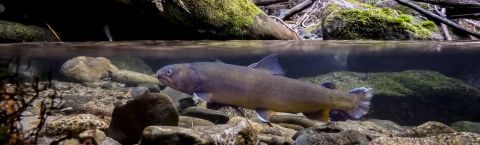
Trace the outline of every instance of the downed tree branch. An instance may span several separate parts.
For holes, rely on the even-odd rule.
[[[476,18],[480,17],[480,13],[474,13],[470,14],[466,14],[456,15],[452,15],[449,17],[453,19],[458,18]]]
[[[463,19],[464,21],[470,24],[479,29],[480,29],[480,24],[478,24],[467,19]]]
[[[284,13],[283,13],[278,17],[283,20],[284,20],[290,17],[307,8],[313,4],[316,0],[307,0],[303,2],[288,10]]]
[[[441,27],[443,32],[444,32],[444,37],[445,35],[446,40],[450,40],[448,41],[452,40],[452,39],[446,25],[443,23],[441,23]],[[441,14],[444,14],[446,10],[447,9],[443,8],[442,7]],[[435,8],[436,10],[436,7]]]
[[[289,1],[287,0],[252,0],[253,3],[258,6],[267,6],[273,4],[285,2]]]
[[[480,33],[478,33],[471,31],[456,24],[448,20],[444,19],[443,18],[428,11],[427,11],[420,7],[412,3],[405,0],[394,0],[398,3],[406,6],[415,10],[424,15],[428,16],[445,24],[453,28],[455,28],[468,34],[475,37],[480,39]]]

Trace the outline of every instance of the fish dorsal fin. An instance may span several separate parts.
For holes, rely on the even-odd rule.
[[[257,63],[253,65],[254,64],[250,65],[254,68],[258,69],[265,70],[270,73],[274,75],[284,76],[284,72],[282,68],[278,62],[278,60],[275,54],[274,54],[267,56],[261,60]]]
[[[332,82],[331,81],[327,81],[323,83],[320,85],[326,88],[332,89],[336,89],[336,85]]]

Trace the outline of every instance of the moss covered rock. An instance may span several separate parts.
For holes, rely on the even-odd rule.
[[[210,35],[214,35],[222,39],[282,39],[286,40],[291,39],[299,39],[296,33],[295,33],[280,23],[269,17],[262,11],[250,0],[183,0],[184,8],[177,3],[159,0],[153,0],[157,5],[161,11],[161,15],[165,16],[172,23],[191,29],[196,29],[201,33]]]
[[[478,117],[480,98],[480,91],[466,84],[459,80],[447,77],[437,72],[417,70],[411,70],[407,71],[390,73],[366,73],[344,72],[334,72],[314,77],[302,78],[298,79],[317,84],[327,81],[332,81],[337,85],[337,89],[345,91],[360,87],[369,87],[373,88],[374,94],[372,101],[371,110],[363,117],[390,120],[402,125],[416,126],[428,121],[435,121],[447,124],[462,120],[480,121]]]
[[[32,42],[53,41],[58,41],[56,37],[51,30],[49,30],[45,28],[40,27],[31,25],[26,25],[18,23],[0,20],[0,42]]]
[[[389,8],[374,8],[366,10],[351,8],[343,9],[326,17],[323,26],[323,31],[324,39],[369,39],[392,40],[434,40],[437,35],[428,28],[436,28],[429,25],[426,29],[424,25],[418,24],[418,20],[414,17],[407,15],[401,15]]]

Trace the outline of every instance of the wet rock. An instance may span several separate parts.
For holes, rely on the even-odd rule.
[[[87,87],[93,88],[97,88],[101,86],[97,83],[89,82],[84,82],[81,84]]]
[[[148,89],[149,88],[143,87],[134,87],[136,88],[131,88],[129,92],[130,96],[135,99],[140,98],[140,97],[150,93]]]
[[[0,28],[2,28],[2,31],[0,31],[0,42],[11,42],[9,43],[16,42],[45,42],[45,41],[49,42],[58,41],[58,40],[52,32],[52,31],[47,28],[45,28],[33,25],[26,25],[19,23],[0,20]],[[2,11],[1,6],[2,6],[0,3],[0,11]]]
[[[215,125],[215,124],[207,120],[202,119],[193,117],[185,116],[180,116],[179,119],[179,127],[189,128],[195,126],[211,126]]]
[[[172,144],[177,144],[200,145],[214,145],[215,143],[213,139],[207,134],[200,131],[196,131],[196,130],[178,127],[168,126],[147,126],[143,131],[141,140],[139,143],[139,145]]]
[[[160,87],[156,84],[150,83],[142,83],[144,84],[140,84],[136,87],[144,87],[148,88],[149,91],[153,93],[157,93],[161,92],[161,91]]]
[[[136,72],[149,75],[153,75],[154,73],[150,67],[142,60],[138,58],[121,56],[123,57],[114,57],[108,58],[111,62],[114,65],[120,70],[124,70]]]
[[[391,121],[387,120],[371,119],[367,119],[369,120],[365,120],[367,121],[375,123],[387,129],[395,130],[399,132],[405,132],[406,130],[406,128],[398,125],[398,124],[395,123]]]
[[[239,116],[248,118],[252,117],[257,116],[255,111],[254,110],[238,107],[238,110],[231,106],[214,106],[220,108],[216,108],[213,110],[217,110],[222,113],[230,117]],[[207,108],[212,109],[210,105],[210,104],[214,102],[208,102],[207,107]]]
[[[59,118],[59,119],[48,122],[46,122],[45,126],[42,130],[43,134],[45,135],[54,136],[64,134],[69,132],[72,133],[80,133],[83,131],[90,129],[91,127],[95,127],[100,130],[106,131],[107,129],[107,124],[99,119],[99,118],[93,115],[89,114],[79,114],[75,116],[74,116]]]
[[[114,139],[122,144],[132,144],[137,143],[140,139],[142,132],[145,127],[155,125],[174,126],[178,126],[179,115],[171,100],[167,95],[160,93],[150,93],[139,98],[125,102],[127,103],[117,105],[113,111],[112,118],[110,125],[108,129],[107,136]]]
[[[480,123],[478,122],[462,121],[458,121],[453,123],[452,123],[450,127],[457,131],[462,132],[466,132],[479,133],[480,135]]]
[[[249,125],[254,129],[256,133],[261,134],[265,134],[277,136],[284,138],[286,140],[291,139],[291,138],[296,132],[295,130],[283,127],[279,125],[273,123],[269,123],[273,126],[270,126],[266,123],[257,123],[242,117],[240,117],[236,116],[238,117],[233,117],[229,120],[227,124],[238,124],[242,122],[247,123],[246,121],[248,120]]]
[[[59,108],[60,110],[68,115],[71,114],[78,112],[82,107],[83,106],[79,103],[73,100],[66,100],[63,104],[59,106]]]
[[[97,129],[93,130],[91,130],[93,129],[84,131],[81,133],[79,135],[80,138],[86,138],[90,137],[94,139],[97,144],[101,143],[106,137],[105,133],[102,131]]]
[[[111,116],[114,108],[113,106],[106,105],[103,103],[101,102],[91,101],[89,102],[81,105],[83,106],[79,109],[78,108],[78,113],[90,114],[98,116]]]
[[[402,133],[394,129],[390,129],[369,121],[357,121],[347,120],[349,121],[330,122],[320,127],[320,128],[324,127],[333,128],[337,128],[341,130],[339,131],[352,130],[357,130],[371,138],[373,138],[385,136],[394,136],[399,134]]]
[[[105,137],[105,139],[99,144],[102,145],[123,145],[121,144],[115,140],[109,137]]]
[[[295,144],[298,145],[314,145],[333,144],[355,144],[366,145],[367,141],[366,136],[359,131],[357,130],[346,130],[336,133],[309,133],[301,135],[297,138],[296,137]]]
[[[112,73],[110,74],[112,79],[112,81],[117,82],[124,83],[128,86],[138,86],[139,84],[146,83],[161,84],[157,78],[144,74],[136,72],[131,71],[119,70],[114,70],[116,71],[111,71]]]
[[[347,91],[359,87],[366,87],[373,88],[374,92],[370,110],[363,118],[373,118],[385,120],[390,120],[402,126],[416,126],[424,123],[428,121],[435,121],[446,124],[450,124],[456,121],[463,120],[475,121],[480,119],[474,112],[480,112],[480,108],[476,106],[480,103],[480,91],[475,88],[468,85],[459,80],[447,77],[437,72],[420,70],[409,70],[409,71],[385,73],[372,73],[340,72],[334,72],[318,76],[298,79],[312,83],[319,84],[325,81],[331,81],[335,83],[338,90]]]
[[[18,76],[21,82],[31,82],[32,80],[32,76],[36,76],[39,77],[40,81],[43,81],[47,79],[47,77],[45,74],[49,73],[46,71],[50,67],[44,63],[38,60],[33,59],[27,60],[29,59],[20,59],[19,63],[18,65],[14,59],[13,62],[9,64],[8,68],[8,72],[11,76],[18,72],[17,71],[17,66],[19,66],[19,71]]]
[[[283,127],[293,129],[297,131],[304,129],[305,128],[299,125],[291,124],[283,123],[279,123],[277,124]]]
[[[421,125],[408,130],[404,133],[397,135],[399,137],[414,137],[418,138],[434,136],[442,134],[455,133],[456,131],[444,124],[438,122],[430,121],[431,122],[427,122]]]
[[[108,71],[114,71],[119,69],[112,65],[108,59],[101,57],[97,57],[95,58],[93,57],[80,56],[69,60],[63,64],[61,68],[60,73],[69,79],[73,81],[80,82],[97,82],[103,79],[108,76]]]
[[[235,123],[211,126],[196,126],[191,129],[193,129],[204,133],[209,135],[215,142],[215,144],[221,144],[238,145],[255,144],[257,140],[257,135],[256,137],[255,133],[250,127],[248,123],[244,121],[239,121],[241,122]]]
[[[192,96],[181,92],[176,90],[169,87],[165,87],[165,89],[160,92],[167,94],[170,98],[171,98],[178,110],[178,112],[183,112],[181,111],[189,107],[196,106],[199,100],[196,98]],[[192,101],[193,99],[193,104],[191,103]]]
[[[228,122],[230,118],[227,116],[217,111],[203,108],[197,107],[189,107],[182,111],[181,115],[184,116],[189,116],[204,119],[212,122],[216,124],[224,124]]]
[[[473,133],[462,132],[458,133],[454,133],[444,134],[429,137],[421,138],[396,137],[391,138],[389,137],[380,137],[373,140],[368,143],[368,145],[375,145],[396,144],[460,144],[464,145],[469,144],[479,144],[480,142],[480,135]]]
[[[277,136],[266,134],[258,134],[258,136],[259,142],[263,142],[269,145],[294,145],[294,140]]]
[[[313,121],[303,116],[289,115],[272,115],[270,119],[270,122],[275,123],[285,123],[299,125],[305,128],[312,127],[318,127],[319,125]]]

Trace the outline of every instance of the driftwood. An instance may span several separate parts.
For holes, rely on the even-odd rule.
[[[452,15],[449,17],[453,19],[458,18],[479,18],[480,17],[480,13],[473,13],[471,14],[454,15]],[[479,10],[480,12],[480,9]]]
[[[283,20],[287,19],[292,16],[296,14],[301,11],[302,11],[312,5],[316,0],[305,0],[305,1],[288,10],[284,13],[283,13],[278,17]]]
[[[444,32],[444,35],[447,40],[452,40],[452,39],[446,25],[443,23],[441,23],[441,27],[443,32]],[[441,13],[444,14],[446,10],[444,9],[446,8],[442,8]]]
[[[456,24],[450,21],[432,13],[412,3],[405,0],[394,0],[398,3],[406,6],[415,10],[424,15],[428,16],[445,24],[453,28],[457,29],[466,33],[470,35],[480,39],[480,33],[478,33],[471,31]]]
[[[414,1],[428,3],[441,6],[444,7],[449,7],[466,8],[480,8],[480,0],[412,0]]]
[[[286,2],[289,0],[252,0],[253,3],[258,6],[265,6],[278,3]]]

